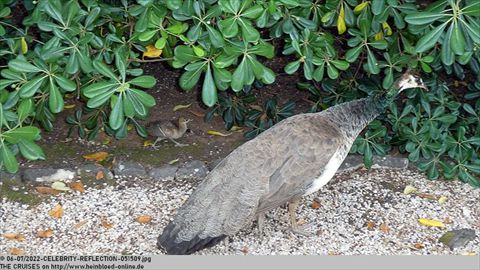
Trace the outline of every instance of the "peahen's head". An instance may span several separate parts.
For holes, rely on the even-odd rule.
[[[407,70],[395,83],[393,87],[389,90],[378,95],[374,97],[375,101],[375,106],[379,111],[383,111],[390,104],[399,96],[399,93],[406,89],[413,88],[420,88],[428,90],[423,81],[418,75],[414,74],[409,70]]]
[[[395,84],[395,88],[400,92],[401,92],[406,89],[413,88],[422,88],[426,90],[427,90],[427,88],[424,83],[422,79],[417,75],[414,74],[409,70],[403,74],[396,82]]]

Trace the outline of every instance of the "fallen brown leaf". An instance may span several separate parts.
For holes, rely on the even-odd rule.
[[[245,254],[247,254],[249,251],[247,246],[244,246],[240,251]]]
[[[113,226],[113,224],[108,222],[107,218],[102,218],[101,220],[101,224],[104,228],[109,229],[111,229]]]
[[[86,191],[85,190],[83,183],[81,181],[77,181],[77,182],[70,183],[69,185],[71,189],[78,191],[82,193]]]
[[[298,225],[302,225],[306,223],[306,220],[304,219],[299,219],[297,222]]]
[[[38,190],[36,191],[43,194],[56,195],[60,193],[60,191],[58,190],[56,190],[50,187],[40,186],[39,186],[34,189]]]
[[[48,230],[39,231],[36,233],[37,237],[42,238],[48,238],[52,236],[53,236],[53,230],[51,229],[46,229]]]
[[[320,203],[314,200],[311,205],[311,208],[315,209],[319,209],[321,205],[320,204]]]
[[[438,200],[437,196],[425,193],[417,193],[416,195],[422,198],[430,200]]]
[[[94,161],[99,162],[103,161],[108,157],[108,153],[106,152],[100,151],[102,152],[91,153],[93,154],[84,155],[83,158],[90,161]]]
[[[25,239],[25,236],[21,234],[17,233],[7,233],[3,234],[4,237],[9,240],[22,241],[26,240]]]
[[[11,248],[10,250],[10,254],[13,255],[15,255],[20,256],[25,254],[25,251],[21,249],[17,248],[13,247],[15,248]]]
[[[87,220],[84,220],[79,222],[73,226],[74,229],[78,229],[80,228],[88,222]]]
[[[150,223],[152,219],[152,217],[148,215],[140,215],[142,216],[138,216],[136,219],[137,222],[144,224]]]
[[[205,115],[205,113],[196,111],[189,110],[189,112],[198,117],[199,117],[203,118]]]
[[[424,247],[424,245],[420,243],[417,243],[413,246],[417,249],[423,249]]]
[[[104,172],[102,171],[98,171],[96,175],[96,180],[100,180],[104,178]]]
[[[385,223],[381,223],[383,224],[380,224],[379,228],[381,232],[382,231],[384,233],[388,233],[390,230],[389,226]]]
[[[367,229],[369,230],[373,230],[376,225],[373,221],[367,221]]]
[[[61,204],[57,204],[53,209],[48,212],[49,216],[53,217],[54,218],[61,218],[63,216],[64,212],[64,210]]]
[[[454,222],[448,217],[446,217],[443,221],[444,224],[451,224]]]

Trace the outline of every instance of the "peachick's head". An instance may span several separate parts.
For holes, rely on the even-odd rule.
[[[407,71],[396,81],[395,86],[398,90],[398,92],[400,92],[406,89],[413,88],[422,88],[426,90],[428,90],[423,81],[419,76],[411,73],[411,71]]]
[[[184,117],[180,117],[178,121],[179,121],[179,124],[183,124],[185,125],[193,120],[189,119],[185,119]]]

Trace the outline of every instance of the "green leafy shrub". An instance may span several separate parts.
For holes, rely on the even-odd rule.
[[[144,130],[138,121],[146,118],[155,101],[145,90],[153,86],[156,80],[143,74],[141,67],[143,53],[153,48],[172,66],[184,70],[178,85],[189,92],[199,84],[203,103],[224,118],[227,129],[242,124],[261,130],[271,125],[258,122],[258,114],[240,104],[241,92],[257,81],[267,85],[273,83],[278,75],[263,62],[283,53],[291,60],[283,69],[288,74],[299,74],[319,87],[301,86],[312,94],[313,111],[323,110],[337,103],[357,98],[392,87],[396,75],[406,68],[422,71],[433,89],[430,93],[408,91],[406,101],[390,108],[388,115],[374,122],[357,141],[352,151],[364,154],[367,166],[373,154],[385,154],[393,145],[408,154],[431,177],[456,177],[478,186],[479,86],[480,2],[472,0],[459,1],[447,0],[421,2],[421,7],[414,1],[383,0],[361,1],[353,0],[301,1],[281,0],[131,0],[109,1],[77,0],[42,0],[37,3],[26,1],[4,1],[0,6],[0,47],[1,62],[0,99],[2,103],[1,141],[0,162],[9,171],[16,171],[14,156],[20,142],[6,140],[4,134],[36,123],[49,130],[56,114],[64,109],[64,98],[76,97],[86,105],[67,120],[84,137],[93,138],[101,129],[118,138],[126,137],[128,123],[134,124],[138,133],[145,136]],[[22,5],[27,15],[21,23],[13,23],[9,10]],[[271,104],[260,110],[271,119],[281,119],[283,111]],[[469,80],[465,91],[458,94],[449,89],[454,75],[460,81]],[[27,154],[26,158],[39,158],[43,156]],[[39,136],[30,136],[28,141],[32,143]],[[236,95],[225,93],[232,90]]]

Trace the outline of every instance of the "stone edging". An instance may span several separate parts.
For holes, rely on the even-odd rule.
[[[71,180],[78,176],[94,176],[101,170],[107,179],[124,176],[132,176],[156,179],[168,180],[192,178],[202,179],[206,176],[208,172],[216,166],[222,159],[218,159],[209,163],[207,167],[205,162],[197,160],[188,161],[180,165],[164,165],[159,167],[149,168],[137,162],[125,161],[118,161],[113,164],[112,171],[98,164],[85,164],[73,169],[71,168],[27,168],[21,169],[19,173],[15,174],[0,172],[0,182],[6,180],[11,180],[29,182],[33,181],[42,182],[47,182]],[[388,156],[382,157],[374,156],[372,168],[406,169],[409,163],[407,158],[392,156]],[[354,170],[363,167],[363,157],[356,155],[349,155],[339,169],[338,172]]]

